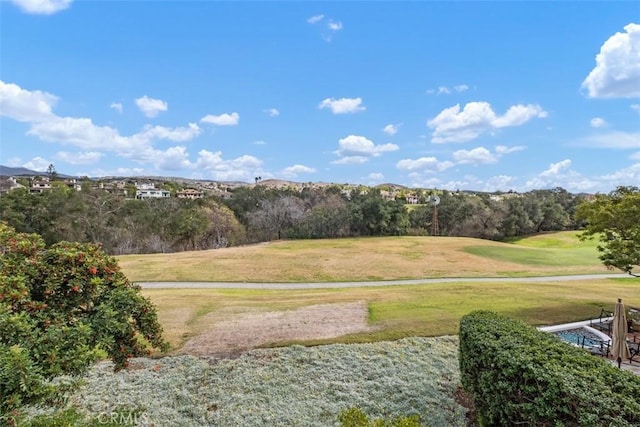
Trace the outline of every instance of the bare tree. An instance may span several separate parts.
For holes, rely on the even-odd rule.
[[[285,230],[295,225],[304,214],[303,201],[297,197],[291,196],[281,196],[274,200],[267,200],[260,202],[259,208],[250,214],[249,219],[249,224],[251,229],[258,234],[262,233],[265,240],[281,239]]]

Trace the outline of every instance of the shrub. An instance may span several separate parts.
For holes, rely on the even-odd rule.
[[[80,374],[104,353],[114,361],[116,370],[125,367],[129,358],[146,354],[149,346],[165,350],[169,347],[163,339],[154,307],[120,271],[114,258],[106,256],[97,245],[61,242],[47,249],[40,235],[19,233],[0,222],[0,422],[13,423],[18,409],[23,405],[33,403],[51,395],[55,388],[47,380],[63,374]]]
[[[354,407],[345,410],[340,413],[338,417],[342,427],[419,427],[420,425],[419,417],[417,415],[411,416],[400,416],[389,419],[379,418],[371,419],[359,408]]]
[[[459,359],[462,383],[465,389],[472,394],[480,423],[484,425],[507,426],[517,425],[558,426],[640,426],[640,379],[631,373],[616,368],[603,359],[591,355],[583,349],[570,346],[551,334],[539,331],[533,327],[486,311],[477,311],[463,317],[460,326]]]

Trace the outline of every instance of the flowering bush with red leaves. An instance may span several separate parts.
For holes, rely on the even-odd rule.
[[[37,401],[52,391],[46,380],[62,374],[81,374],[105,352],[114,361],[116,370],[126,367],[128,358],[146,355],[152,347],[166,352],[168,345],[162,337],[162,328],[158,322],[155,308],[149,300],[140,294],[140,288],[130,282],[120,270],[115,259],[106,255],[98,245],[62,242],[47,248],[38,234],[18,233],[4,223],[0,223],[0,421],[7,421],[19,406]]]

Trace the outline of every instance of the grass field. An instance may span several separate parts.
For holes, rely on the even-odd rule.
[[[377,330],[328,340],[305,341],[306,344],[337,342],[345,343],[378,341],[413,336],[435,336],[456,334],[460,317],[476,309],[487,309],[537,325],[547,325],[587,319],[598,316],[601,307],[612,310],[617,297],[631,305],[640,306],[640,283],[633,279],[601,279],[575,282],[525,283],[457,283],[405,286],[311,290],[235,290],[213,289],[156,289],[143,291],[159,308],[159,319],[165,329],[165,335],[174,348],[178,348],[188,339],[210,328],[210,313],[217,313],[217,318],[230,318],[246,313],[261,313],[290,310],[315,304],[334,304],[365,301],[369,309],[369,323]]]
[[[540,235],[507,243],[467,238],[439,237],[417,237],[413,236],[281,241],[249,246],[203,251],[168,254],[133,255],[118,257],[119,263],[126,275],[133,281],[213,281],[236,282],[324,282],[410,279],[432,277],[508,277],[567,274],[604,273],[605,269],[598,260],[595,241],[580,242],[573,231]]]
[[[600,273],[608,271],[598,261],[595,241],[579,241],[575,232],[544,234],[503,243],[463,238],[402,237],[288,241],[212,251],[120,257],[120,264],[127,275],[135,281],[150,280],[256,282],[319,282],[377,280],[430,277],[483,277]],[[622,298],[630,305],[640,306],[640,283],[632,279],[603,279],[577,282],[521,283],[457,283],[383,287],[302,290],[148,289],[143,291],[158,307],[160,320],[173,347],[177,349],[187,340],[206,331],[216,319],[231,319],[247,314],[282,312],[319,304],[366,303],[369,314],[367,320],[374,330],[325,340],[306,340],[305,344],[337,342],[348,343],[378,341],[414,336],[436,336],[456,334],[460,317],[476,309],[492,310],[537,325],[546,325],[581,320],[597,316],[601,307],[611,310],[617,298]]]
[[[508,240],[512,245],[490,247],[484,246],[468,246],[463,249],[472,254],[491,258],[497,260],[512,262],[529,266],[586,267],[592,266],[595,258],[597,261],[597,240],[579,240],[576,232],[558,232],[554,233],[545,233],[524,238],[519,238]]]

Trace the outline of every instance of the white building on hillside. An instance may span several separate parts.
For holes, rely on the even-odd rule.
[[[152,184],[141,184],[136,186],[136,199],[166,198],[170,198],[170,192],[166,190],[156,189],[155,184],[151,183]]]

